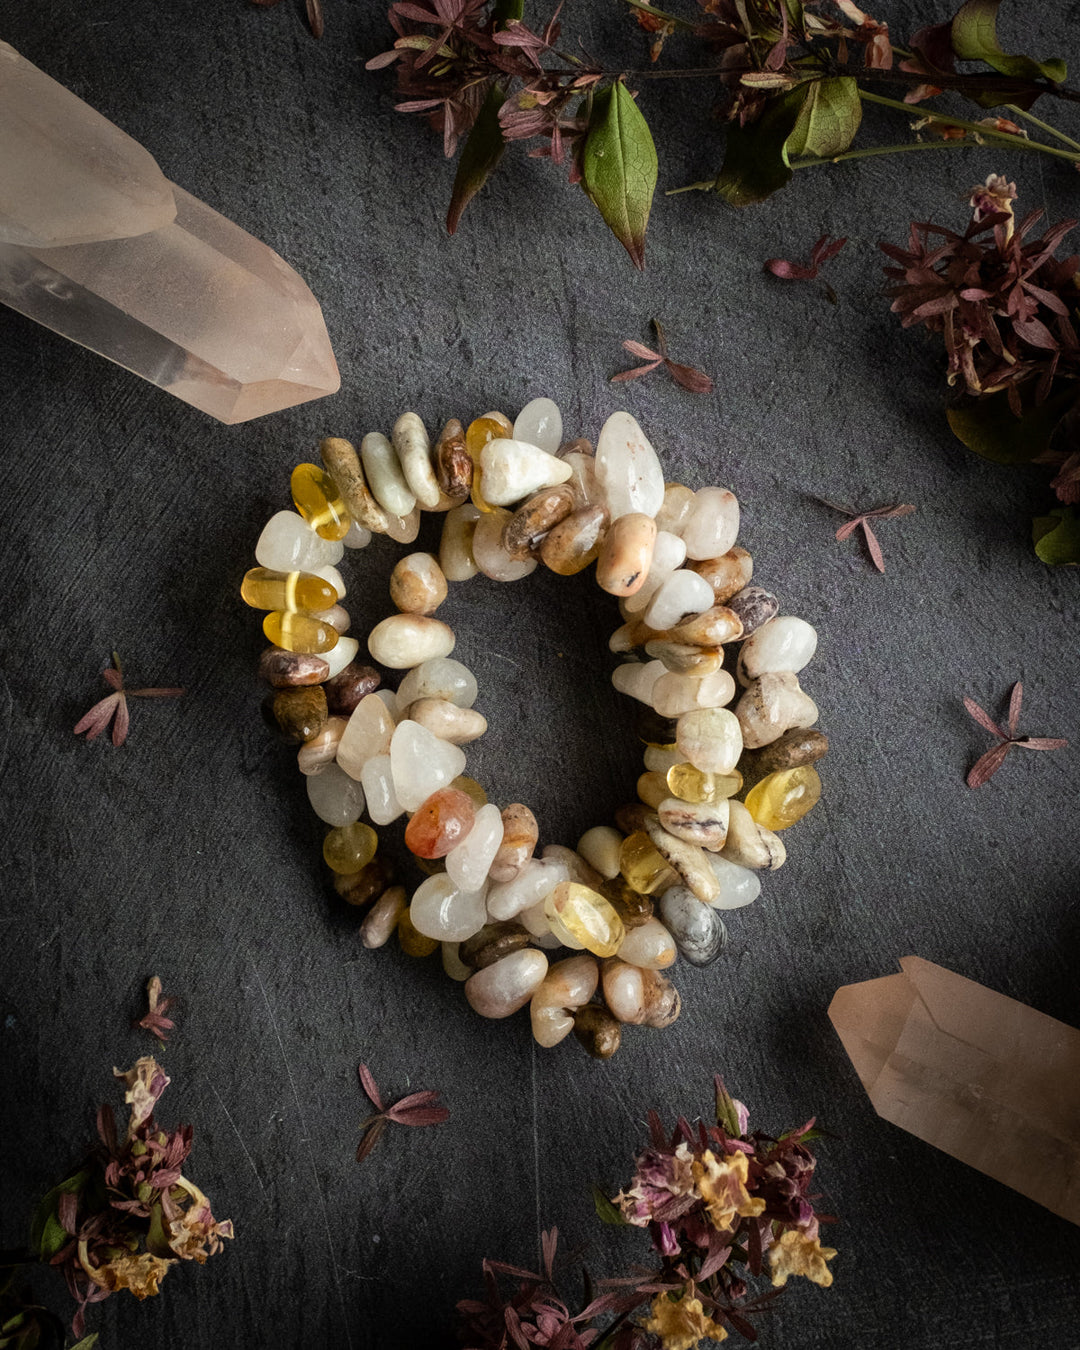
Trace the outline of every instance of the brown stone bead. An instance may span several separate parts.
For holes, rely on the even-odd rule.
[[[392,878],[393,869],[391,863],[381,855],[377,855],[374,859],[358,872],[345,874],[334,872],[333,877],[333,885],[336,892],[347,903],[353,906],[365,905],[383,893],[389,885]]]
[[[609,1059],[619,1050],[621,1042],[621,1024],[607,1009],[591,1002],[578,1009],[574,1016],[574,1036],[592,1057],[600,1059]]]
[[[369,490],[360,460],[354,446],[346,438],[326,437],[320,443],[320,452],[323,463],[344,498],[350,515],[357,524],[375,533],[388,533],[392,517],[379,504]]]
[[[596,505],[582,508],[573,512],[549,531],[540,546],[540,558],[549,569],[560,575],[574,575],[589,566],[598,556],[608,524],[608,513],[605,507]]]
[[[474,464],[466,445],[464,428],[458,419],[450,419],[444,427],[437,441],[434,454],[436,477],[440,490],[454,506],[462,504],[469,498],[474,474]]]
[[[574,493],[566,484],[547,488],[536,494],[519,507],[504,528],[502,539],[503,548],[512,558],[521,561],[531,557],[549,531],[572,513],[574,506]]]
[[[654,903],[650,897],[634,890],[621,875],[604,881],[598,889],[614,908],[628,931],[643,925],[654,916]]]
[[[756,750],[744,750],[738,766],[744,778],[741,796],[758,782],[770,774],[814,763],[825,755],[828,749],[828,737],[818,730],[794,728],[788,731],[771,744]]]
[[[534,851],[539,837],[538,824],[534,815],[528,807],[520,803],[513,803],[504,808],[501,813],[504,830],[503,839],[488,872],[491,880],[497,883],[513,880]]]
[[[475,934],[460,944],[458,954],[462,962],[476,970],[484,969],[512,953],[524,949],[532,940],[528,930],[518,923],[508,922],[496,924],[487,924]]]
[[[304,744],[319,734],[328,719],[327,698],[321,685],[278,689],[268,695],[263,704],[263,714],[268,724],[287,744]]]
[[[328,709],[332,715],[349,716],[363,698],[376,691],[381,682],[381,677],[372,667],[351,663],[323,685],[326,695]]]
[[[632,834],[643,829],[645,821],[656,818],[656,812],[640,801],[626,803],[615,810],[614,818],[617,827],[626,834]]]
[[[704,577],[713,588],[715,604],[722,604],[749,584],[753,571],[753,559],[745,549],[735,546],[726,554],[714,559],[687,562],[686,567]]]
[[[676,732],[677,719],[664,718],[647,705],[635,701],[634,718],[634,731],[638,739],[649,745],[661,746],[675,744]]]
[[[258,668],[258,676],[276,688],[283,688],[321,684],[329,674],[330,667],[322,657],[315,654],[291,652],[275,646],[266,649],[261,655]]]
[[[707,646],[717,646],[740,639],[743,635],[742,621],[735,612],[722,605],[715,605],[710,609],[666,631],[665,636],[674,643]]]

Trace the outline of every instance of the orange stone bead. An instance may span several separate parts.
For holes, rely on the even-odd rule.
[[[405,832],[405,842],[410,851],[419,858],[435,859],[444,857],[467,836],[473,825],[475,817],[475,805],[466,793],[448,786],[431,794],[420,806],[410,820]]]

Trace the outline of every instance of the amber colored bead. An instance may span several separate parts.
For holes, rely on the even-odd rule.
[[[655,772],[646,772],[639,777],[636,784],[638,796],[641,802],[652,809],[658,808],[663,801],[671,796],[665,775]]]
[[[707,773],[686,762],[672,766],[665,777],[671,794],[684,801],[711,805],[736,795],[742,787],[742,776],[736,769],[728,774]]]
[[[475,810],[472,800],[462,791],[449,786],[432,793],[420,806],[410,819],[405,832],[405,843],[412,853],[421,858],[435,859],[444,857],[467,836],[475,821]]]
[[[599,554],[609,519],[608,510],[600,504],[579,508],[553,526],[541,543],[539,550],[540,558],[549,569],[559,575],[574,575],[584,570],[593,563]]]
[[[325,652],[336,646],[340,635],[332,625],[310,615],[293,612],[273,611],[264,616],[263,631],[268,640],[287,651],[314,654]]]
[[[822,787],[819,775],[812,766],[807,765],[775,772],[758,782],[746,796],[745,806],[757,824],[774,832],[783,830],[794,824],[809,812],[820,798]]]
[[[465,434],[465,445],[473,464],[473,475],[471,491],[472,502],[481,512],[490,513],[496,509],[484,499],[482,493],[482,473],[480,460],[481,452],[486,444],[494,439],[513,438],[513,424],[501,413],[491,412],[471,422]]]
[[[620,852],[620,870],[628,885],[634,890],[647,895],[655,892],[676,879],[674,872],[666,860],[643,831],[635,831],[624,840]]]
[[[641,926],[654,916],[654,902],[646,895],[633,889],[622,876],[618,875],[614,878],[604,881],[599,888],[601,893],[612,905],[627,930]]]
[[[397,922],[398,940],[402,950],[407,955],[421,958],[429,956],[440,948],[440,941],[420,933],[413,925],[408,907],[401,914]]]
[[[338,599],[336,588],[323,578],[313,574],[296,571],[288,572],[260,567],[249,569],[243,578],[240,591],[242,600],[254,609],[292,611],[300,610],[313,611],[326,609],[336,604]]]
[[[379,837],[370,826],[361,822],[356,822],[349,825],[332,829],[323,840],[323,855],[326,863],[333,871],[346,874],[359,872],[367,866],[375,856]]]
[[[471,799],[476,809],[486,805],[488,801],[487,794],[477,780],[463,774],[451,782],[450,786],[464,793]]]
[[[365,905],[379,896],[389,885],[392,878],[392,864],[380,854],[356,873],[333,873],[333,885],[336,892],[348,905],[357,906]]]
[[[263,714],[269,726],[288,744],[298,745],[306,743],[318,735],[329,719],[325,694],[321,686],[294,686],[274,690],[264,699]]]
[[[598,892],[585,885],[573,882],[564,882],[557,885],[544,901],[544,913],[554,928],[556,920],[588,951],[602,958],[612,956],[617,952],[625,936],[625,929],[613,906]]]
[[[291,475],[290,488],[296,509],[321,538],[333,541],[342,539],[349,531],[351,520],[344,498],[333,479],[319,466],[309,463],[296,465]]]

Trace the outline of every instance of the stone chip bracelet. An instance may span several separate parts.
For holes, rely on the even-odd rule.
[[[296,745],[312,809],[329,828],[322,850],[339,896],[368,907],[360,932],[366,947],[380,947],[394,934],[410,956],[442,952],[443,966],[481,1016],[503,1018],[530,1004],[533,1036],[551,1047],[573,1032],[590,1053],[604,1059],[617,1051],[623,1024],[666,1027],[680,1015],[680,997],[664,973],[678,958],[700,967],[717,959],[727,940],[721,912],[753,903],[761,890],[757,872],[782,866],[787,852],[779,835],[814,807],[822,788],[814,764],[828,750],[814,701],[801,689],[798,674],[816,652],[816,631],[801,618],[779,615],[777,597],[752,582],[752,556],[738,545],[739,503],[727,489],[665,482],[659,458],[633,417],[621,411],[608,418],[596,443],[563,440],[561,413],[550,399],[538,398],[511,422],[500,413],[447,423],[434,445],[416,413],[401,414],[390,437],[372,431],[357,449],[342,437],[321,441],[322,465],[300,464],[291,476],[294,511],[279,511],[264,527],[240,592],[246,603],[266,612],[260,674],[271,685],[263,713],[276,733]],[[616,690],[641,704],[637,733],[646,746],[636,800],[582,834],[575,849],[540,842],[537,818],[522,802],[499,808],[467,774],[466,746],[486,732],[474,675],[454,657],[455,633],[435,615],[454,583],[482,574],[507,583],[525,577],[541,564],[566,577],[595,564],[597,584],[618,600],[623,621],[610,638],[611,651],[629,656],[611,674]],[[368,654],[381,666],[403,673],[396,692],[382,687],[379,672],[358,662],[338,562],[380,533],[406,545],[417,538],[421,510],[445,513],[439,555],[411,552],[394,566],[389,594],[396,610],[367,634]],[[425,875],[409,896],[378,849],[378,830],[405,815],[405,843]]]

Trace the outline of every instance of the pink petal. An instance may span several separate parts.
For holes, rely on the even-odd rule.
[[[1010,737],[1015,738],[1017,731],[1023,696],[1022,682],[1016,681],[1011,692],[1008,724]]]
[[[1004,760],[1010,747],[1010,742],[1002,742],[980,758],[972,768],[969,773],[966,780],[969,787],[974,789],[983,785],[997,772]]]
[[[1006,734],[975,701],[966,696],[963,700],[965,708],[973,719],[986,730],[1003,740],[1007,739]]]
[[[657,360],[649,364],[621,372],[611,377],[611,382],[624,382],[650,373],[655,370],[662,362],[662,358],[658,358]]]
[[[879,543],[868,521],[864,518],[861,523],[865,540],[874,565],[881,574],[886,570],[882,551]]]
[[[380,1112],[385,1110],[382,1098],[371,1072],[365,1064],[361,1063],[358,1067],[358,1075],[361,1086],[365,1093]]]
[[[1052,738],[1024,738],[1011,742],[1019,747],[1034,750],[1051,750],[1068,747],[1068,739]]]
[[[437,1107],[416,1107],[399,1114],[392,1108],[388,1112],[386,1118],[400,1125],[417,1127],[440,1124],[449,1119],[450,1113],[449,1109],[441,1106]]]
[[[151,687],[143,689],[128,690],[124,691],[128,697],[177,697],[186,694],[186,689],[182,687]]]
[[[624,349],[634,355],[647,360],[659,361],[663,359],[661,355],[641,343],[631,340],[625,340],[622,345]]]
[[[850,537],[857,528],[862,524],[863,519],[861,516],[848,521],[837,530],[835,536],[838,541],[843,541]]]
[[[817,267],[796,263],[780,258],[771,258],[766,260],[763,266],[765,270],[781,279],[798,280],[815,280],[818,274]]]
[[[130,715],[126,699],[122,692],[115,695],[118,700],[117,708],[112,730],[112,742],[115,747],[119,747],[123,745],[127,737],[130,723]]]
[[[120,693],[114,693],[101,700],[90,709],[76,725],[73,733],[77,735],[87,731],[87,740],[94,740],[107,728],[121,698]]]
[[[812,262],[819,266],[830,260],[840,252],[848,241],[847,237],[836,238],[831,243],[827,243],[828,235],[821,238],[815,245],[811,253]]]
[[[122,687],[122,676],[120,671],[113,667],[107,667],[102,672],[103,679],[115,690],[119,691]]]

